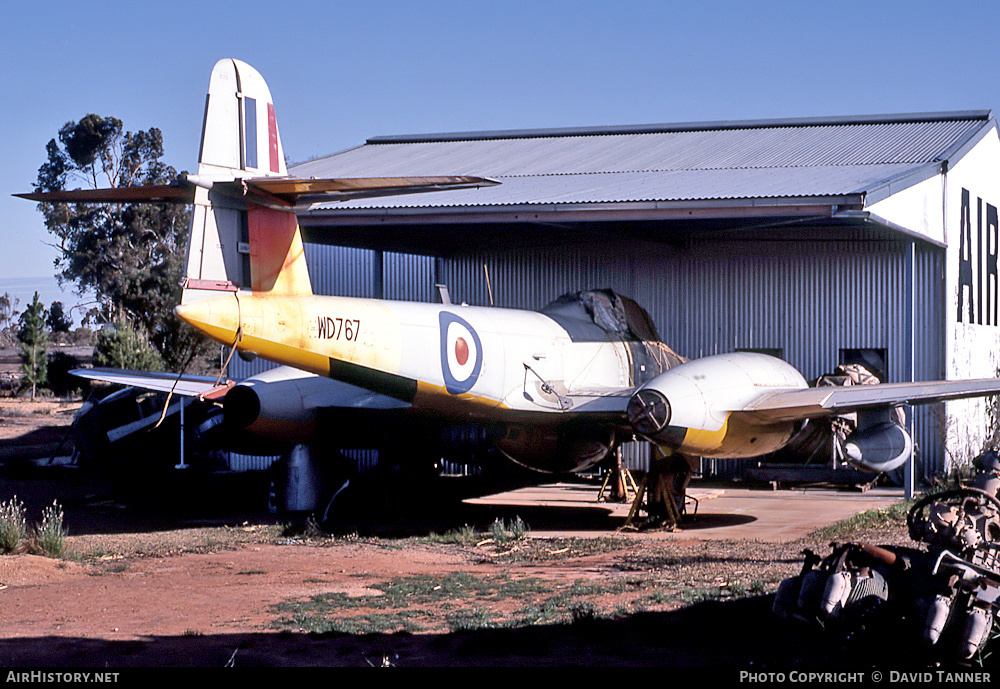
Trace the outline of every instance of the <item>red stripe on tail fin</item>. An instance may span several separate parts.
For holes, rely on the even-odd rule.
[[[280,163],[279,154],[278,135],[275,112],[273,104],[269,102],[267,105],[268,129],[270,161],[270,171],[276,173],[280,172]]]

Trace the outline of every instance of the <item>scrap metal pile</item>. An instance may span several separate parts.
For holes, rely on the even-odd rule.
[[[976,460],[980,470],[968,486],[927,495],[915,503],[906,516],[909,535],[921,547],[877,546],[861,544],[833,544],[831,553],[823,558],[807,549],[801,574],[781,582],[774,600],[774,611],[779,617],[802,620],[851,637],[870,632],[908,633],[920,639],[930,662],[961,662],[973,660],[987,645],[1000,608],[1000,462],[997,454],[990,451]]]

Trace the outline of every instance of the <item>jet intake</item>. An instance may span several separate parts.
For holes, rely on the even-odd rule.
[[[671,406],[666,397],[660,391],[650,388],[644,388],[636,393],[630,400],[627,406],[626,412],[629,422],[637,433],[647,436],[653,436],[661,430],[669,423],[671,416]]]
[[[230,428],[244,429],[250,426],[259,418],[261,410],[261,400],[253,388],[247,385],[235,385],[226,395],[223,402],[224,421]]]
[[[747,405],[769,391],[806,389],[807,383],[799,372],[781,360],[755,352],[735,352],[701,358],[672,367],[648,381],[632,395],[626,407],[626,417],[634,433],[641,438],[683,454],[714,458],[739,458],[764,455],[777,450],[786,443],[794,430],[794,419],[767,420],[741,413]]]

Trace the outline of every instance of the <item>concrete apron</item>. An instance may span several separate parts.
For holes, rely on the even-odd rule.
[[[719,540],[755,540],[767,542],[790,542],[803,537],[813,531],[869,510],[885,508],[903,501],[903,488],[874,488],[865,492],[820,488],[800,488],[780,490],[736,488],[703,488],[693,485],[687,494],[698,501],[697,508],[689,499],[687,517],[676,532],[658,530],[640,532],[640,537],[657,538]],[[532,537],[598,537],[612,534],[625,523],[631,508],[631,503],[598,502],[598,490],[595,486],[559,483],[530,487],[467,500],[467,504],[495,510],[498,515],[514,515],[522,511],[540,515],[553,510],[552,519],[542,518],[527,521]],[[573,517],[557,518],[560,512],[578,516],[579,527],[573,526]]]

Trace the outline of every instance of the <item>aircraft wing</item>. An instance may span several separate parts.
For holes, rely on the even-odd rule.
[[[598,390],[576,391],[566,396],[574,403],[567,410],[579,413],[602,415],[617,416],[624,420],[626,410],[631,397],[638,388],[635,387]]]
[[[871,385],[821,387],[766,393],[744,406],[740,411],[749,413],[762,420],[777,422],[848,413],[868,408],[898,406],[908,404],[921,404],[981,396],[992,393],[1000,393],[1000,379],[975,379],[971,380],[898,383]]]
[[[106,368],[91,368],[89,369],[75,369],[69,372],[75,376],[87,379],[165,392],[171,392],[178,395],[212,399],[224,395],[234,385],[233,381],[224,380],[220,382],[217,377],[185,375],[178,376],[178,374]]]

